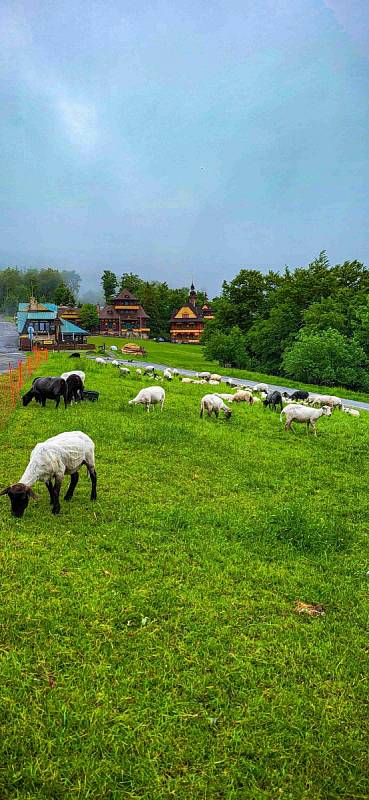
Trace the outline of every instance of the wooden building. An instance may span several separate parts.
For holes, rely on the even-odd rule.
[[[100,333],[106,335],[115,335],[147,339],[150,333],[150,328],[148,324],[149,316],[140,304],[137,298],[127,289],[123,288],[113,299],[111,304],[107,304],[99,311],[100,325]]]
[[[172,314],[170,329],[170,334],[171,342],[176,343],[199,344],[202,333],[207,320],[214,317],[210,304],[206,303],[200,307],[197,303],[197,295],[193,282],[190,288],[188,302]]]
[[[17,315],[17,326],[19,337],[19,345],[21,350],[31,350],[30,332],[32,336],[32,346],[50,349],[68,349],[72,348],[83,349],[93,349],[94,346],[87,343],[88,332],[61,316],[57,305],[50,303],[40,303],[32,296],[29,303],[19,303]]]

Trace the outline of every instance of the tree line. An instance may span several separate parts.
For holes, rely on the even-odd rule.
[[[40,302],[51,302],[61,305],[75,304],[81,280],[79,274],[73,270],[59,270],[51,268],[38,269],[30,268],[26,269],[12,268],[0,269],[0,311],[7,314],[14,314],[17,309],[19,302],[27,302],[32,293]]]
[[[264,274],[257,270],[242,269],[231,282],[223,281],[221,295],[213,300],[214,319],[207,323],[202,340],[206,356],[217,360],[220,364],[280,375],[285,375],[295,380],[324,385],[340,385],[369,391],[369,270],[360,261],[347,261],[332,267],[324,250],[307,268],[285,269],[283,274],[270,271]]]

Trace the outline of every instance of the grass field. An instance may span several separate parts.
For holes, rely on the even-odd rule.
[[[209,361],[204,357],[202,348],[197,345],[179,345],[168,343],[159,343],[152,340],[136,340],[138,344],[143,344],[148,354],[148,359],[154,362],[174,367],[199,371],[209,370],[225,375],[270,383],[293,388],[304,388],[311,391],[318,391],[341,396],[350,399],[354,399],[369,402],[369,394],[365,392],[352,391],[346,388],[321,386],[317,389],[314,385],[297,382],[284,377],[229,368],[221,368],[217,361]],[[108,353],[110,344],[114,344],[120,347],[127,343],[127,339],[112,338],[101,336],[93,336],[88,339],[97,346],[105,342]]]
[[[0,435],[0,486],[19,480],[35,443],[64,430],[83,430],[95,440],[99,500],[89,502],[90,483],[83,470],[72,504],[63,503],[59,518],[51,515],[46,488],[38,484],[39,501],[31,503],[22,521],[10,517],[8,498],[1,497],[1,689],[0,798],[32,799],[177,800],[329,800],[369,798],[368,667],[368,479],[369,413],[355,419],[340,413],[319,420],[317,439],[300,429],[296,436],[285,433],[277,415],[258,407],[237,406],[231,420],[199,419],[199,402],[205,387],[169,383],[163,414],[127,404],[141,386],[137,378],[122,379],[114,368],[82,359],[87,388],[100,390],[101,400],[56,411],[53,403],[18,408]],[[327,615],[315,619],[293,613],[296,600],[324,604]],[[67,356],[51,354],[43,374],[58,374],[71,366]]]

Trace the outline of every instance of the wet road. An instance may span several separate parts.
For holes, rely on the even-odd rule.
[[[5,372],[8,368],[10,362],[13,366],[17,366],[19,359],[24,359],[24,355],[18,350],[18,335],[15,324],[7,321],[2,317],[0,317],[0,373]]]
[[[157,364],[153,362],[143,361],[131,361],[118,358],[115,354],[111,356],[102,353],[101,356],[108,360],[117,360],[121,364],[130,367],[145,367],[150,366],[159,371],[163,371],[167,368],[175,368],[173,365],[169,366],[170,365]],[[253,387],[258,382],[245,379],[235,378],[231,376],[226,376],[222,375],[222,383],[230,380],[237,385]],[[369,403],[348,399],[342,396],[342,400],[345,406],[355,407],[356,408],[369,411]],[[271,391],[275,389],[289,394],[296,390],[292,388],[270,383],[268,385]],[[197,371],[177,368],[179,373],[184,376],[193,377],[197,375]],[[94,357],[87,356],[90,358],[96,358]]]

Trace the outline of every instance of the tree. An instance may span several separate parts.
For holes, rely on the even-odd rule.
[[[108,270],[104,270],[101,280],[103,288],[105,299],[107,303],[111,302],[114,295],[118,286],[118,280],[116,276],[112,271]]]
[[[67,285],[76,297],[78,296],[80,287],[81,279],[80,275],[74,270],[63,270],[61,273],[63,282]]]
[[[89,331],[97,329],[99,325],[99,316],[95,305],[90,303],[86,303],[81,306],[80,313],[80,320],[82,328],[89,330]]]
[[[293,344],[284,351],[282,366],[284,373],[293,379],[310,383],[346,386],[350,388],[359,388],[367,390],[369,386],[369,374],[367,370],[368,362],[364,350],[354,341],[349,339],[334,329],[312,332],[302,329]]]
[[[228,334],[214,328],[210,334],[205,334],[204,355],[211,360],[217,360],[223,366],[230,366],[238,368],[250,368],[251,364],[251,360],[246,348],[246,338],[238,326],[234,326]]]
[[[54,301],[56,304],[61,306],[66,305],[75,305],[75,298],[73,294],[69,288],[66,284],[61,282],[55,291],[54,296]]]

